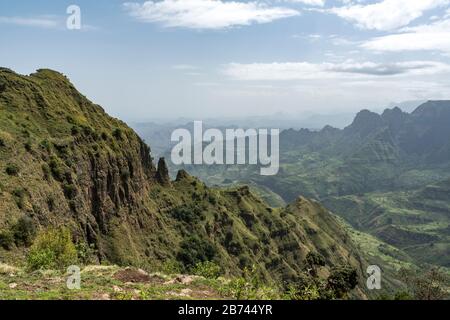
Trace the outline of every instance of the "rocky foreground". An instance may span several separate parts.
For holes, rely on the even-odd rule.
[[[228,299],[233,298],[233,292],[226,286],[231,280],[219,279],[208,279],[199,276],[181,275],[167,275],[160,273],[154,273],[150,274],[140,269],[130,268],[121,268],[117,266],[87,266],[81,270],[81,284],[80,289],[68,289],[67,284],[70,275],[55,271],[37,271],[29,274],[25,270],[4,264],[0,264],[0,300],[86,300],[179,300],[200,299],[204,300],[213,299]]]

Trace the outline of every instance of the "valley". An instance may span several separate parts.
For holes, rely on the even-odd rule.
[[[273,208],[257,196],[246,185],[223,188],[210,187],[184,170],[178,170],[175,180],[170,177],[166,161],[162,158],[154,165],[150,149],[136,133],[121,121],[108,116],[103,109],[80,94],[65,76],[52,70],[42,69],[28,76],[22,76],[8,69],[0,69],[0,261],[28,273],[34,270],[61,270],[71,264],[96,264],[140,267],[150,271],[156,271],[170,267],[171,273],[199,273],[210,277],[212,272],[237,281],[246,287],[249,280],[238,280],[250,271],[261,285],[272,286],[282,295],[313,286],[318,297],[339,298],[367,298],[364,277],[367,262],[337,218],[317,202],[300,196],[282,208]]]
[[[379,114],[366,110],[359,112],[351,124],[342,130],[326,126],[320,131],[291,129],[282,131],[280,135],[280,172],[277,176],[265,177],[259,175],[256,169],[249,166],[182,166],[187,170],[211,185],[225,186],[236,184],[250,184],[267,201],[274,206],[281,206],[301,195],[317,200],[334,213],[345,219],[351,226],[401,250],[403,256],[410,256],[417,265],[428,264],[449,268],[450,246],[448,229],[450,224],[450,204],[448,184],[450,177],[450,101],[431,101],[423,103],[409,114],[396,107]]]

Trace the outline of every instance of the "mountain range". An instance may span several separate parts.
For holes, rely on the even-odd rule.
[[[178,171],[175,180],[171,180],[165,159],[159,159],[158,166],[154,164],[150,148],[136,133],[123,122],[107,115],[103,109],[83,96],[63,74],[43,68],[27,77],[2,67],[0,75],[0,259],[4,263],[24,264],[27,255],[48,240],[53,229],[63,228],[69,230],[70,237],[60,237],[78,245],[84,244],[93,250],[93,255],[97,263],[140,267],[155,271],[167,264],[177,264],[182,272],[189,272],[199,263],[213,262],[219,266],[225,276],[238,277],[249,268],[254,268],[263,282],[285,290],[290,286],[311,277],[311,266],[319,265],[318,276],[325,279],[334,276],[341,267],[352,268],[359,279],[359,284],[352,294],[356,297],[367,297],[363,283],[367,263],[340,220],[316,201],[297,196],[288,206],[274,209],[245,186],[222,188],[209,187],[183,170]],[[41,258],[53,258],[56,253],[45,247],[47,251],[39,252],[34,264],[41,263]]]
[[[427,101],[409,113],[395,107],[384,110],[381,114],[367,110],[360,111],[349,126],[339,129],[328,126],[319,131],[307,129],[290,129],[282,131],[280,135],[280,171],[278,175],[270,177],[259,176],[256,166],[186,166],[185,169],[206,181],[210,185],[248,184],[254,187],[261,196],[273,205],[280,206],[293,200],[300,195],[320,201],[330,210],[343,218],[352,226],[402,250],[418,263],[429,263],[449,267],[450,246],[448,228],[450,224],[449,198],[445,198],[450,176],[450,101]]]

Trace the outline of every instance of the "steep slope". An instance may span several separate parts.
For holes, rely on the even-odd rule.
[[[261,275],[267,281],[286,284],[304,277],[309,265],[306,258],[310,252],[322,256],[326,264],[321,272],[325,277],[334,266],[351,265],[361,274],[364,262],[352,242],[335,217],[317,203],[303,198],[282,209],[273,209],[251,193],[247,187],[230,190],[211,189],[184,171],[179,172],[176,181],[170,181],[165,161],[161,158],[157,168],[153,165],[149,147],[124,123],[108,116],[101,107],[93,104],[78,92],[65,76],[50,70],[41,70],[29,76],[21,76],[7,69],[0,69],[0,233],[7,234],[21,218],[26,217],[41,230],[51,226],[68,226],[74,234],[75,241],[82,241],[95,246],[99,259],[124,265],[140,265],[155,268],[166,262],[176,261],[186,268],[200,261],[214,260],[230,275],[240,274],[245,267],[256,265]],[[4,248],[18,251],[23,244],[17,242]]]
[[[45,225],[58,223],[71,225],[77,232],[77,236],[86,238],[89,243],[95,243],[102,257],[108,256],[110,250],[102,235],[110,233],[112,218],[125,216],[132,211],[136,217],[149,214],[142,201],[156,172],[151,160],[149,149],[132,130],[123,123],[110,117],[98,106],[94,105],[76,91],[72,84],[63,75],[47,70],[41,70],[27,78],[2,69],[0,76],[0,97],[1,115],[0,138],[2,142],[1,153],[1,176],[2,191],[0,202],[0,223],[4,227],[16,220],[25,213],[41,224]],[[18,168],[16,173],[8,172],[8,167]]]
[[[331,197],[323,201],[327,207],[334,208],[338,212],[355,227],[375,235],[382,240],[401,249],[415,259],[419,263],[430,263],[450,267],[450,235],[449,231],[450,221],[450,181],[446,180],[417,190],[407,191],[400,191],[385,193],[370,193],[362,195],[354,195],[339,197]]]
[[[341,130],[327,126],[320,131],[302,130],[284,130],[280,136],[280,171],[277,176],[261,177],[254,166],[228,167],[210,167],[194,166],[186,168],[193,174],[212,184],[222,181],[237,183],[249,182],[266,190],[266,198],[270,200],[269,193],[280,195],[285,201],[290,202],[300,195],[318,200],[334,213],[346,219],[352,226],[400,249],[414,258],[416,263],[435,263],[442,266],[448,266],[448,254],[450,246],[448,240],[448,208],[450,199],[446,198],[448,181],[450,177],[450,101],[428,101],[409,114],[398,108],[387,109],[381,114],[364,110],[358,113],[351,125]]]

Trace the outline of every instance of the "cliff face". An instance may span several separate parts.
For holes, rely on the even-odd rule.
[[[3,69],[0,73],[0,104],[1,116],[0,137],[2,141],[1,154],[1,173],[2,193],[0,197],[1,209],[0,223],[5,226],[24,214],[31,216],[39,225],[58,224],[69,224],[77,231],[77,235],[98,246],[101,256],[107,255],[101,240],[110,232],[110,220],[130,213],[147,212],[142,201],[154,179],[155,171],[149,149],[134,132],[123,123],[106,115],[102,108],[93,104],[80,94],[63,75],[49,70],[41,70],[27,78]],[[17,168],[17,173],[11,175],[6,172],[8,166]]]
[[[307,265],[306,256],[311,252],[320,255],[326,263],[321,272],[326,275],[333,266],[349,264],[362,271],[363,262],[353,244],[336,219],[317,203],[301,198],[285,209],[273,209],[252,194],[248,188],[221,190],[208,188],[200,181],[184,172],[179,173],[176,181],[169,181],[165,161],[161,160],[157,170],[153,164],[148,146],[124,123],[108,116],[100,106],[95,105],[78,92],[65,76],[53,71],[43,69],[29,76],[22,76],[6,69],[0,69],[0,231],[10,229],[21,216],[30,217],[39,228],[64,224],[73,231],[76,240],[82,240],[95,246],[101,259],[121,264],[157,266],[166,261],[177,261],[186,267],[202,260],[216,260],[228,274],[239,274],[243,268],[256,264],[265,279],[276,281],[295,281],[305,272]]]

